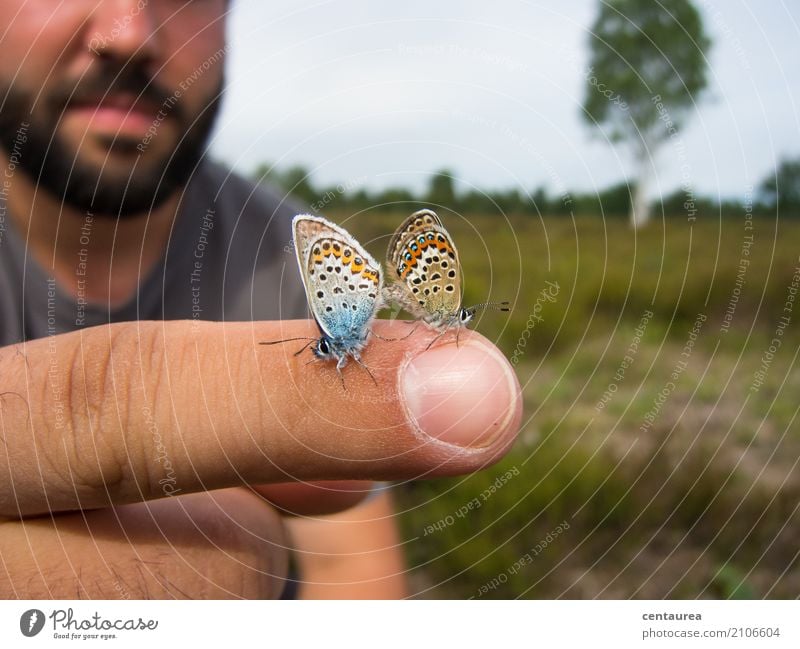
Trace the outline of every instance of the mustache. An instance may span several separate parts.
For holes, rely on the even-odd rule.
[[[97,104],[122,94],[135,97],[135,105],[147,105],[156,108],[169,103],[169,114],[180,119],[184,118],[183,106],[179,95],[157,82],[141,65],[129,62],[125,67],[103,63],[77,80],[66,80],[57,82],[50,92],[51,105],[60,112],[72,104]]]

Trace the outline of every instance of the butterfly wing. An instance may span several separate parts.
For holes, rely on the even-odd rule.
[[[446,325],[457,314],[461,304],[461,287],[460,266],[457,250],[449,234],[436,214],[430,210],[421,210],[408,217],[396,231],[389,244],[388,255],[390,271],[396,282],[387,291],[388,296],[397,301],[413,314],[436,326]]]
[[[309,215],[297,215],[293,222],[295,249],[309,304],[313,315],[323,333],[335,341],[347,346],[362,341],[366,334],[366,328],[380,307],[382,284],[382,276],[380,266],[358,242],[344,229],[322,218]]]

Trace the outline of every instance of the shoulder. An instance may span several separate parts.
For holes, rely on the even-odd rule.
[[[274,186],[254,181],[215,161],[205,161],[193,179],[194,193],[205,197],[204,202],[210,211],[218,232],[228,238],[245,239],[286,244],[291,241],[291,220],[295,214],[308,212],[307,208],[283,191]]]
[[[199,213],[205,212],[211,224],[208,237],[214,241],[208,247],[203,261],[210,269],[212,265],[221,279],[224,298],[224,320],[271,319],[302,316],[305,312],[305,293],[296,266],[292,243],[292,218],[306,209],[283,191],[249,179],[221,164],[206,161],[192,180],[191,199],[185,207],[192,214],[183,221],[196,224]]]

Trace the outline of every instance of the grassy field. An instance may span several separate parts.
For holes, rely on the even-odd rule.
[[[420,597],[490,598],[617,597],[659,598],[728,597],[796,597],[800,595],[800,498],[798,396],[800,392],[800,307],[793,302],[800,264],[800,223],[758,219],[671,219],[634,232],[621,220],[454,215],[439,211],[459,247],[465,274],[467,303],[508,299],[515,305],[511,314],[485,312],[474,327],[499,345],[516,366],[525,399],[524,423],[518,444],[500,465],[466,478],[415,483],[399,493],[402,526],[415,594]],[[388,236],[406,212],[333,215],[382,259]]]

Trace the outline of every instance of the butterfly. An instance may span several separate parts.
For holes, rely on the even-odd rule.
[[[458,252],[452,239],[435,212],[429,209],[423,209],[412,214],[398,227],[390,241],[387,253],[387,262],[395,281],[385,289],[386,297],[396,302],[409,312],[442,332],[454,327],[465,327],[473,318],[478,309],[490,307],[508,311],[508,302],[479,304],[469,307],[462,307],[461,280],[461,269]]]
[[[322,335],[313,339],[297,353],[312,345],[313,355],[322,360],[335,359],[337,371],[341,372],[350,357],[366,368],[361,361],[360,354],[366,344],[369,333],[369,325],[382,303],[382,272],[379,264],[346,230],[320,217],[303,214],[294,217],[292,224],[295,252],[310,309]],[[260,343],[274,344],[288,340]]]

